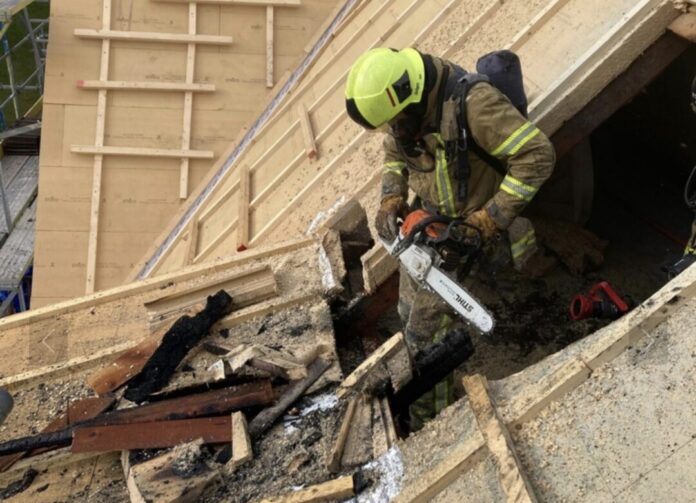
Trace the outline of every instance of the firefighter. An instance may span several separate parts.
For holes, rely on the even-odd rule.
[[[378,235],[391,242],[398,232],[397,219],[405,217],[409,211],[409,189],[414,193],[421,206],[432,213],[465,218],[466,222],[480,229],[484,243],[495,247],[505,242],[517,270],[537,276],[555,262],[539,252],[531,222],[519,216],[554,170],[555,152],[548,138],[518,110],[505,95],[492,85],[483,80],[468,87],[465,96],[459,83],[465,72],[451,62],[407,48],[399,51],[378,47],[365,53],[352,66],[346,83],[346,108],[350,117],[366,129],[385,131],[381,204],[375,220]],[[453,325],[456,316],[436,295],[420,287],[401,269],[398,310],[409,345],[413,351],[421,350],[443,336]],[[425,405],[420,412],[420,419],[428,420],[452,400],[451,384],[446,382],[436,387],[431,406]]]

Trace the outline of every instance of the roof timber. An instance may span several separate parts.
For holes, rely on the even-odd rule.
[[[273,57],[274,83],[304,58],[306,47],[342,0],[269,0],[265,2],[136,2],[124,13],[121,0],[77,0],[53,3],[44,110],[44,141],[42,146],[37,217],[36,256],[31,306],[37,307],[122,284],[135,263],[169,219],[245,125],[257,115],[271,95],[266,83],[267,53],[265,32],[266,7],[274,9]]]
[[[112,356],[133,346],[159,327],[151,324],[151,311],[155,302],[172,304],[173,299],[184,308],[195,302],[202,292],[211,291],[217,285],[229,285],[234,290],[235,277],[242,296],[249,290],[248,279],[258,277],[259,272],[270,266],[275,272],[279,262],[294,258],[316,263],[311,269],[314,273],[302,272],[302,281],[293,281],[288,276],[279,284],[277,294],[268,300],[234,312],[220,322],[222,326],[229,327],[276,309],[286,309],[299,303],[315,302],[323,294],[322,269],[318,263],[318,244],[311,240],[301,240],[280,245],[256,249],[243,254],[188,268],[173,274],[137,282],[58,304],[16,315],[0,320],[0,347],[15,357],[3,359],[0,365],[0,386],[10,387],[25,386],[35,381],[73,373],[97,366]]]
[[[385,0],[365,6],[334,38],[297,87],[256,134],[251,145],[238,157],[219,164],[195,204],[180,212],[137,267],[142,276],[174,270],[180,265],[167,256],[179,256],[175,250],[183,245],[183,223],[199,226],[197,245],[207,260],[238,244],[253,246],[303,232],[315,215],[333,203],[325,194],[352,197],[377,186],[379,177],[374,175],[379,164],[380,138],[366,134],[348,120],[343,107],[342,85],[351,62],[365,49],[376,46],[415,46],[426,52],[443,55],[469,68],[480,54],[502,47],[515,47],[523,60],[531,103],[531,115],[548,135],[554,133],[658,38],[679,14],[670,0],[649,0],[612,2],[567,0],[529,2],[469,1],[414,2],[407,0]],[[251,190],[248,204],[239,204],[239,173],[249,171]],[[311,122],[317,157],[307,157],[302,123]],[[243,219],[245,229],[228,225],[230,212],[239,215],[239,208],[248,209]],[[283,233],[276,232],[282,222]]]

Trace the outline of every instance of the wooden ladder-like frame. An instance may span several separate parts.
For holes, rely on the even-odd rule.
[[[191,150],[193,103],[194,93],[215,92],[215,85],[194,83],[197,44],[228,45],[233,43],[233,38],[229,36],[202,35],[197,33],[198,17],[198,4],[262,6],[266,8],[267,44],[266,85],[271,88],[274,84],[273,70],[274,36],[274,7],[292,7],[300,5],[300,0],[154,0],[165,3],[184,3],[188,5],[188,34],[120,31],[111,29],[112,0],[103,0],[102,11],[102,26],[101,30],[77,29],[73,32],[78,38],[102,40],[102,47],[99,80],[79,80],[76,85],[81,89],[98,91],[95,145],[71,145],[71,152],[78,154],[94,155],[86,282],[85,294],[92,294],[95,290],[99,219],[100,215],[101,184],[104,156],[136,156],[180,159],[180,171],[179,196],[182,201],[189,195],[189,171],[190,159],[214,159],[214,151]],[[108,91],[184,92],[184,106],[181,149],[173,149],[105,146],[105,125]],[[109,80],[111,40],[135,42],[149,42],[187,45],[186,77],[184,82],[144,82]]]

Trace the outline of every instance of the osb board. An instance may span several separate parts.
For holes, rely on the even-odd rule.
[[[16,376],[40,369],[43,373],[47,366],[63,364],[68,361],[94,358],[102,351],[140,341],[150,334],[149,317],[144,304],[162,297],[170,291],[186,290],[215,279],[221,279],[267,263],[273,268],[279,290],[277,296],[256,306],[252,306],[231,314],[230,318],[237,319],[246,313],[253,313],[260,308],[271,309],[276,305],[284,305],[296,298],[309,299],[318,297],[323,293],[322,274],[319,264],[319,246],[310,241],[286,244],[281,249],[257,250],[240,256],[190,268],[169,276],[138,282],[98,293],[93,295],[16,315],[0,320],[0,351],[14,356],[0,361],[0,386],[6,386],[25,378]]]
[[[644,501],[648,476],[661,495],[680,495],[674,501],[682,501],[680,491],[689,490],[694,482],[690,463],[692,456],[682,456],[676,463],[671,460],[675,453],[693,444],[693,431],[689,427],[696,403],[689,375],[693,365],[693,313],[696,306],[696,265],[670,282],[625,316],[583,339],[504,379],[489,382],[491,395],[515,442],[515,447],[541,501]],[[465,455],[467,445],[482,445],[468,399],[462,398],[401,444],[404,470],[399,501],[470,501],[456,494],[463,486],[483,489],[482,494],[499,485],[495,471],[481,469],[481,461],[489,456]],[[445,483],[436,483],[437,477],[455,466],[459,467]],[[435,486],[443,491],[438,498],[418,499]],[[675,488],[673,481],[678,478],[683,483]],[[495,497],[484,500],[499,501]]]
[[[76,38],[74,29],[101,29],[102,1],[57,0],[51,3],[51,26],[47,62],[37,228],[37,241],[32,308],[85,294],[85,284],[94,156],[71,153],[71,145],[95,145],[97,90],[79,90],[77,80],[98,80],[101,55],[101,41]],[[202,4],[197,7],[198,34],[233,36],[233,45],[222,46],[197,45],[194,82],[216,85],[214,93],[194,93],[191,149],[213,151],[217,159],[261,109],[271,93],[266,86],[266,9],[262,6],[226,6]],[[96,290],[121,284],[181,203],[179,196],[180,159],[167,159],[106,156],[104,160],[97,253]],[[183,120],[184,92],[108,91],[104,145],[180,149]],[[185,82],[187,44],[176,44],[112,41],[109,80],[156,82]],[[300,62],[306,46],[341,0],[303,0],[301,7],[275,8],[275,30],[274,71],[276,81]],[[155,3],[148,0],[113,0],[111,29],[136,32],[188,33],[188,4]],[[216,160],[190,160],[189,193],[202,179]]]
[[[274,241],[304,233],[312,219],[344,197],[363,196],[365,202],[370,203],[378,184],[381,161],[381,136],[365,134],[346,117],[342,92],[346,72],[357,56],[371,46],[399,47],[413,45],[425,52],[448,57],[467,68],[474,68],[477,57],[489,51],[509,46],[520,33],[525,33],[536,16],[552,4],[562,5],[545,23],[531,29],[532,34],[517,50],[523,61],[531,99],[540,101],[531,115],[543,118],[538,125],[549,135],[584,105],[652,43],[678,13],[667,0],[621,0],[608,5],[600,0],[566,0],[506,1],[481,0],[424,2],[404,0],[382,0],[364,5],[343,25],[285,104],[255,137],[254,142],[239,158],[201,205],[190,213],[201,216],[226,191],[238,194],[239,166],[248,166],[251,173],[250,245]],[[179,261],[167,257],[180,257],[186,235],[181,224],[189,221],[188,215],[178,214],[168,227],[174,244],[158,248],[170,234],[162,235],[137,268],[144,275],[175,270],[181,266]],[[218,243],[202,260],[210,260],[237,242],[235,230],[224,233],[232,215],[239,214],[238,203],[232,200],[205,217],[197,246],[199,250],[208,248],[215,239]],[[299,103],[304,104],[310,115],[319,154],[318,160],[310,160],[304,154],[304,144],[296,110]]]

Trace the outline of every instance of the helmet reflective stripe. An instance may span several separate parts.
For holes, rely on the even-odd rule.
[[[346,104],[349,115],[356,122],[367,128],[377,128],[394,118],[410,104],[419,102],[422,96],[425,80],[425,71],[422,57],[416,50],[409,48],[398,51],[386,48],[377,48],[366,52],[355,62],[350,71],[346,86]]]

